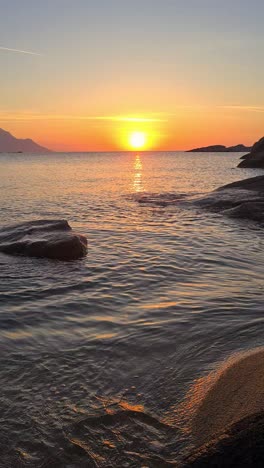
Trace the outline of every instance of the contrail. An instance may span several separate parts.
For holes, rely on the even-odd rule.
[[[0,46],[0,50],[2,50],[12,52],[26,54],[38,56],[41,56],[42,54],[30,51],[28,51],[17,49],[4,47]]]

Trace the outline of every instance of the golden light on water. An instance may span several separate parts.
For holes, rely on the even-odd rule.
[[[142,169],[143,167],[140,155],[136,155],[134,162],[134,169],[133,188],[134,192],[141,192],[145,189],[143,189],[142,176]]]

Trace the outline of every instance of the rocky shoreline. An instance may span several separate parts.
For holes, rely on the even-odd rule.
[[[259,468],[264,466],[264,350],[260,349],[244,355],[222,369],[213,384],[203,398],[193,419],[192,424],[193,437],[197,439],[196,448],[181,466],[185,468]],[[233,218],[241,218],[264,223],[264,176],[258,176],[222,186],[202,199],[194,202],[198,205],[216,211]],[[264,137],[252,146],[251,152],[243,157],[238,167],[245,168],[264,168]]]

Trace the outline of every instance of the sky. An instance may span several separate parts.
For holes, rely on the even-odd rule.
[[[0,84],[0,126],[20,138],[30,137],[43,145],[58,151],[112,151],[129,149],[129,137],[137,131],[146,135],[146,150],[178,150],[213,144],[251,144],[264,135],[264,63],[263,59],[264,41],[264,0],[30,0],[0,0]]]

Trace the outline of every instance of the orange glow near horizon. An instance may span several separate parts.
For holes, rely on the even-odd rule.
[[[229,146],[240,143],[250,145],[259,138],[263,131],[263,123],[259,118],[260,112],[253,113],[244,111],[242,120],[241,110],[237,109],[209,108],[194,108],[179,108],[173,113],[158,112],[110,114],[97,115],[77,114],[57,114],[11,113],[0,113],[0,127],[10,132],[17,138],[31,138],[39,144],[56,151],[71,151],[75,152],[102,151],[182,151],[197,147],[219,144]]]

